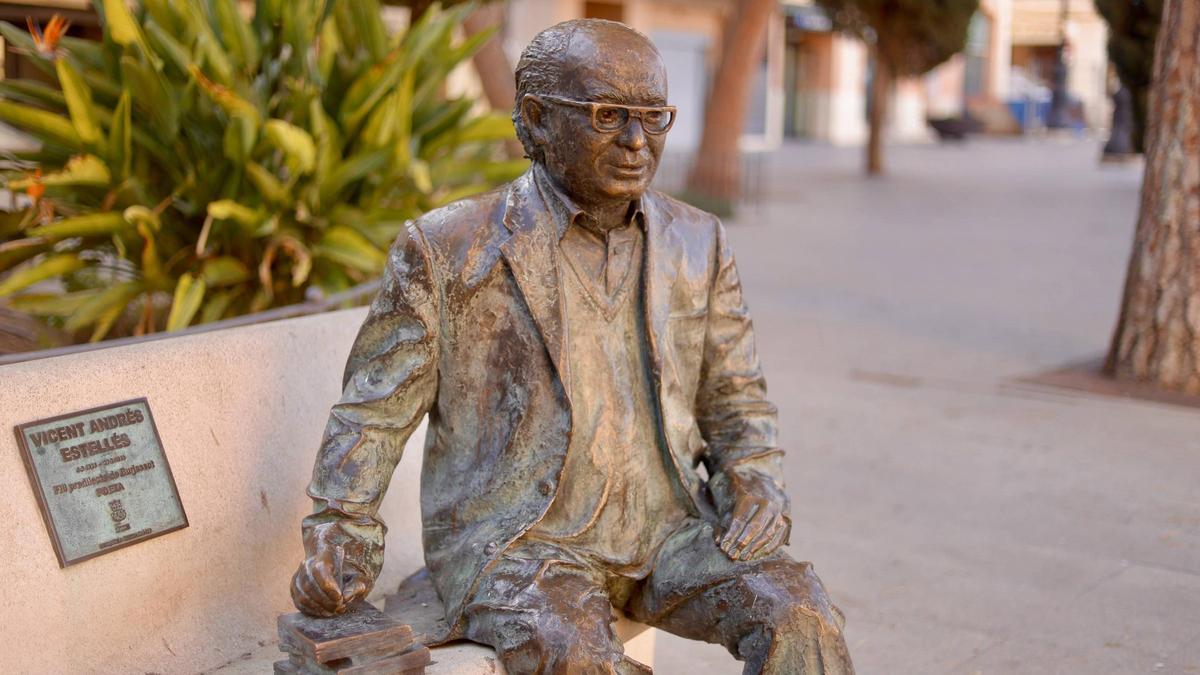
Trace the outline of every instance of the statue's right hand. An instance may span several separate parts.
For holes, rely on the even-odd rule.
[[[302,563],[292,579],[291,596],[297,609],[312,616],[327,617],[342,613],[357,600],[365,598],[370,589],[371,585],[359,568],[345,560],[345,553],[342,545],[334,545],[318,540],[313,554]]]

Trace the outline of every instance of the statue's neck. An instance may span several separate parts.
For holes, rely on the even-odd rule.
[[[592,225],[597,229],[603,232],[607,232],[624,226],[629,222],[631,206],[631,201],[619,201],[597,205],[580,205],[592,221]]]
[[[629,199],[622,199],[594,201],[573,194],[555,179],[554,175],[543,168],[545,178],[562,199],[570,203],[569,205],[582,211],[586,215],[589,229],[597,230],[602,234],[625,225],[629,222],[634,202]]]

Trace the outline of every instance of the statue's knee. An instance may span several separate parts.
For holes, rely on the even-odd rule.
[[[836,608],[829,606],[825,608],[814,606],[810,603],[789,598],[780,601],[773,611],[770,618],[771,627],[776,634],[817,635],[827,637],[837,637],[841,635],[844,622]]]
[[[824,636],[840,636],[845,622],[844,616],[832,603],[820,581],[807,565],[797,563],[794,569],[789,569],[786,574],[771,574],[760,591],[759,597],[769,598],[766,621],[775,633],[796,631],[805,634],[815,633]]]
[[[616,645],[607,625],[580,626],[558,618],[544,617],[521,634],[506,636],[506,647],[501,654],[501,659],[509,673],[516,675],[523,673],[544,673],[548,675],[603,674],[616,672],[615,666],[623,656],[623,651]]]

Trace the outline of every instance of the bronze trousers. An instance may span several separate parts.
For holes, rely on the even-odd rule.
[[[510,675],[648,674],[649,668],[626,657],[612,627],[616,608],[631,618],[682,637],[720,644],[745,664],[744,673],[778,675],[853,675],[853,668],[842,633],[843,619],[808,562],[796,562],[780,551],[758,561],[732,561],[717,547],[710,524],[690,518],[664,542],[644,579],[622,576],[564,546],[520,540],[485,574],[465,610],[467,638],[493,647]]]

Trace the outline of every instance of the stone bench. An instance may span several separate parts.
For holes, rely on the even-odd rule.
[[[383,610],[387,614],[412,627],[415,641],[419,643],[428,642],[430,636],[440,633],[445,626],[443,606],[438,597],[426,570],[422,569],[403,581],[397,591],[385,597]],[[460,674],[481,675],[504,672],[490,648],[467,642],[460,642],[432,649],[432,658],[436,663],[425,672],[435,674]],[[643,664],[652,665],[654,652],[654,632],[646,626],[621,617],[615,624],[617,636],[625,645],[627,655]]]
[[[349,672],[377,672],[369,669],[381,662],[419,662],[426,665],[424,672],[434,675],[487,675],[505,672],[489,647],[464,641],[424,649],[436,636],[445,632],[444,609],[427,571],[423,568],[402,582],[396,592],[384,597],[383,611],[368,605],[340,619],[315,620],[296,613],[280,617],[280,649],[289,655],[290,661],[275,661],[275,675],[306,675],[310,673],[344,672],[335,668],[325,670],[322,665],[337,660]],[[654,634],[648,627],[621,617],[615,624],[615,631],[625,645],[627,655],[641,663],[652,664],[654,653]],[[236,664],[237,672],[252,672],[259,667],[266,667],[270,653],[259,653],[247,663]],[[420,670],[393,669],[379,672],[416,673]],[[366,627],[362,630],[345,630],[345,624]],[[380,647],[388,638],[392,639],[391,649]],[[218,671],[225,675],[234,671],[232,667]],[[321,649],[327,652],[324,658],[316,655]],[[349,647],[345,644],[356,640],[358,644]]]
[[[5,496],[6,517],[0,520],[0,563],[5,571],[5,592],[0,604],[8,646],[4,671],[14,673],[102,671],[111,673],[180,672],[265,673],[281,655],[275,642],[277,616],[293,611],[288,593],[289,580],[302,555],[298,523],[312,508],[304,491],[330,407],[339,398],[341,374],[348,351],[366,310],[362,308],[220,330],[203,331],[0,365],[0,406],[8,429],[0,433],[0,488]],[[190,526],[60,570],[11,429],[13,425],[142,397],[148,400]],[[424,430],[414,435],[380,512],[389,526],[386,564],[370,599],[377,607],[396,608],[383,600],[425,564],[420,545],[419,473]],[[469,643],[435,649],[430,673],[502,673],[491,650]],[[655,632],[623,621],[617,628],[632,658],[651,664]]]

